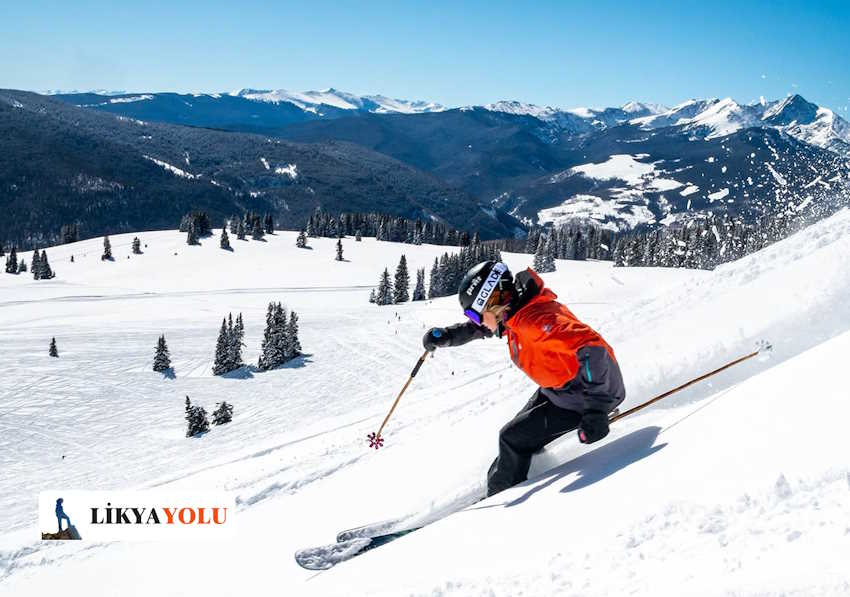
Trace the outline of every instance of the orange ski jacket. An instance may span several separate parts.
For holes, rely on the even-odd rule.
[[[564,305],[556,301],[557,295],[545,286],[543,280],[530,267],[525,272],[537,286],[539,292],[512,314],[504,324],[511,357],[515,364],[542,388],[560,388],[576,377],[579,369],[578,350],[586,346],[604,346],[611,358],[616,362],[613,350],[596,331],[581,321]]]

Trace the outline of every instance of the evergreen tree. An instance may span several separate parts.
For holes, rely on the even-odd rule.
[[[281,364],[290,358],[292,350],[289,340],[286,334],[287,324],[287,313],[279,301],[274,307],[273,326],[273,340],[277,357],[276,365]]]
[[[416,285],[413,292],[412,301],[420,301],[425,300],[426,296],[425,291],[425,269],[421,268],[417,270],[417,278]]]
[[[538,240],[538,243],[534,255],[532,269],[537,272],[545,272],[546,243],[545,238],[541,235]]]
[[[52,270],[49,264],[47,256],[46,250],[44,250],[41,255],[39,273],[38,279],[50,279],[56,276]]]
[[[18,268],[18,273],[26,273],[27,271],[27,265],[26,260],[22,259],[19,261]]]
[[[430,272],[428,298],[431,299],[441,296],[442,288],[442,283],[440,279],[438,259],[436,257]]]
[[[229,237],[226,228],[222,228],[222,231],[220,239],[220,248],[226,250],[232,250],[229,240]]]
[[[256,216],[253,221],[252,230],[252,240],[262,240],[264,234],[264,230],[259,216]]]
[[[302,229],[299,234],[296,241],[296,247],[301,248],[307,248],[307,235],[304,229]]]
[[[555,234],[551,233],[547,239],[543,259],[543,270],[536,270],[543,273],[556,271],[555,256],[556,245],[555,242]]]
[[[7,259],[6,264],[6,273],[17,273],[18,269],[18,262],[16,252],[16,248],[13,246]]]
[[[138,237],[134,237],[132,244],[132,253],[135,254],[142,254],[141,247],[140,239]]]
[[[41,257],[38,247],[34,251],[31,263],[31,271],[33,275],[33,279],[37,280],[41,279]]]
[[[376,293],[374,288],[370,291],[369,302],[371,303],[375,303],[376,301]]]
[[[342,241],[341,236],[338,240],[336,247],[336,258],[334,258],[338,261],[343,261],[343,249],[341,239]]]
[[[190,222],[189,225],[187,235],[187,245],[200,245],[197,234],[196,229],[194,222]]]
[[[356,232],[355,241],[358,242],[362,242],[362,237],[361,230],[359,227]]]
[[[164,335],[163,333],[158,339],[153,364],[153,371],[158,372],[164,372],[171,368],[170,356]]]
[[[396,270],[394,279],[393,302],[398,303],[407,302],[409,299],[409,276],[406,259],[405,255],[402,255]]]
[[[111,248],[111,244],[108,236],[104,236],[103,246],[104,250],[103,254],[101,258],[103,260],[113,260]]]
[[[231,364],[234,369],[244,366],[242,359],[242,348],[244,345],[244,325],[241,311],[237,317],[235,326],[232,327],[231,342]],[[228,318],[230,322],[230,314]]]
[[[285,334],[288,347],[288,359],[295,358],[301,354],[302,349],[298,335],[298,317],[296,311],[291,311],[287,325]]]
[[[268,214],[265,217],[265,234],[274,234],[274,220],[272,215]]]
[[[246,236],[246,233],[244,224],[241,219],[238,223],[237,228],[237,236],[238,240],[245,240]]]
[[[390,278],[387,267],[381,275],[376,294],[376,304],[382,305],[392,304],[392,291]]]
[[[235,215],[230,218],[229,223],[230,234],[237,235],[238,231],[239,218]]]
[[[223,319],[216,346],[213,370],[214,375],[221,375],[233,369],[229,369],[231,358],[231,350],[230,352],[231,343],[226,322],[226,318]]]
[[[266,317],[266,326],[261,346],[261,352],[258,363],[259,370],[268,370],[276,366],[280,363],[281,358],[278,352],[278,343],[276,337],[275,322],[276,306],[273,302],[268,305]]]
[[[53,337],[50,344],[49,349],[49,356],[53,357],[57,357],[59,356],[56,344],[55,337]]]
[[[187,423],[187,428],[186,437],[192,437],[200,433],[209,431],[209,424],[206,411],[203,407],[192,405],[187,395],[185,406],[185,416]]]
[[[232,418],[233,406],[224,401],[217,403],[217,407],[212,415],[213,419],[212,421],[213,425],[222,425],[231,422]]]

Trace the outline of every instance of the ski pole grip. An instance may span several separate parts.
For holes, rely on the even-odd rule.
[[[424,354],[420,358],[413,369],[410,376],[411,378],[416,376],[420,368],[425,361],[427,357],[429,351],[426,350]]]

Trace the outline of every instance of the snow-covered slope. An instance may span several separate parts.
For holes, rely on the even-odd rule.
[[[558,262],[558,271],[543,277],[563,301],[613,343],[626,380],[628,407],[749,351],[760,337],[774,341],[773,360],[748,362],[615,425],[604,442],[582,447],[570,433],[535,458],[530,482],[318,576],[296,567],[291,554],[299,547],[331,541],[338,530],[372,520],[439,507],[480,487],[502,424],[525,403],[535,386],[513,367],[502,342],[495,339],[440,351],[426,362],[385,431],[386,447],[369,451],[364,437],[378,426],[421,351],[420,338],[426,327],[460,320],[454,297],[380,308],[366,302],[370,284],[404,252],[412,268],[427,266],[446,248],[343,240],[347,262],[335,262],[333,239],[311,239],[312,250],[297,250],[291,232],[267,237],[267,242],[234,242],[234,253],[221,252],[214,237],[190,248],[178,232],[141,232],[145,254],[127,259],[132,234],[112,237],[115,263],[100,262],[100,238],[47,249],[57,279],[38,282],[22,276],[0,275],[0,337],[7,374],[0,378],[0,468],[13,482],[0,484],[0,595],[52,594],[121,595],[234,594],[340,595],[409,594],[450,595],[683,595],[839,595],[850,590],[845,554],[850,552],[847,418],[850,408],[840,376],[850,350],[850,270],[850,212],[844,211],[788,239],[713,272],[614,268],[608,263]],[[33,495],[48,482],[82,488],[143,487],[224,488],[237,494],[239,534],[232,544],[185,546],[173,544],[54,545],[36,542]],[[230,310],[244,313],[248,361],[257,358],[266,304],[278,299],[299,313],[306,358],[297,366],[224,380],[209,371],[220,317]],[[223,398],[235,405],[234,421],[196,441],[183,438],[183,395],[207,406]],[[164,332],[173,356],[177,377],[170,381],[149,370],[157,335]],[[530,264],[530,255],[504,255],[514,271]],[[51,337],[56,335],[60,359],[45,355]]]

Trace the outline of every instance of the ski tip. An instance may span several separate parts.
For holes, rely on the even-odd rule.
[[[309,570],[320,571],[330,569],[335,565],[359,554],[372,544],[372,540],[368,538],[359,538],[344,542],[299,550],[295,552],[295,560],[301,567]]]

